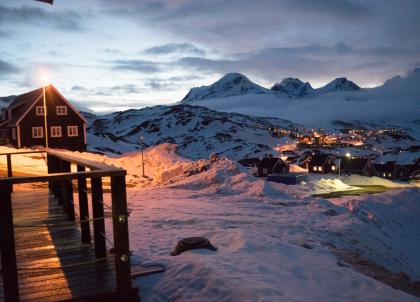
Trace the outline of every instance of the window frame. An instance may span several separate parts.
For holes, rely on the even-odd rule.
[[[71,125],[67,126],[67,136],[70,137],[78,137],[79,135],[78,126],[76,125]],[[72,131],[69,129],[75,129],[75,134],[73,133],[69,133]]]
[[[45,115],[44,106],[36,106],[36,116],[43,116]]]
[[[35,126],[37,127],[32,127],[32,138],[44,138],[44,129],[43,127]],[[40,132],[37,132],[38,131]]]
[[[17,138],[17,132],[15,127],[13,128],[12,129],[12,140],[16,140]]]
[[[55,138],[62,137],[62,126],[50,126],[50,137]],[[58,129],[60,130],[56,133],[55,134],[53,129]]]
[[[64,116],[68,115],[68,106],[62,105],[58,106],[56,106],[56,114],[59,116]],[[62,111],[61,113],[60,109],[64,109],[63,113]]]

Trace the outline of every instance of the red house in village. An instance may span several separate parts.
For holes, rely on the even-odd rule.
[[[45,132],[44,116],[43,95],[43,89],[41,88],[24,94],[17,96],[11,104],[6,108],[2,109],[0,125],[0,142],[3,144],[10,144],[18,148],[24,147],[45,146],[46,141]],[[86,120],[72,104],[52,85],[48,85],[45,89],[46,95],[47,120],[48,136],[48,145],[52,148],[62,148],[72,150],[82,151],[86,150]]]

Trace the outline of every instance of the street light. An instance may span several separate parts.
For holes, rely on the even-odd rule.
[[[43,106],[44,116],[45,142],[45,146],[47,150],[48,148],[48,133],[47,116],[46,97],[45,87],[48,85],[48,78],[46,74],[42,72],[41,77],[41,78],[43,86]]]
[[[141,144],[141,149],[142,165],[142,175],[143,179],[145,177],[144,166],[144,149],[143,144],[144,140],[144,136],[140,136]]]

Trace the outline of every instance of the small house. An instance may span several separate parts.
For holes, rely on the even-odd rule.
[[[336,165],[334,161],[335,159],[332,155],[328,154],[314,154],[310,159],[308,163],[308,171],[312,173],[334,173],[337,169]]]
[[[74,106],[52,85],[45,86],[45,107],[44,106],[43,87],[24,94],[17,96],[11,104],[6,108],[2,110],[2,116],[0,124],[0,141],[4,144],[10,144],[18,148],[24,147],[45,146],[48,138],[48,146],[54,148],[59,148],[82,151],[86,150],[86,120]],[[46,122],[44,109],[46,108]]]
[[[272,157],[274,156],[270,155],[264,157],[257,166],[258,170],[257,171],[257,176],[260,177],[264,177],[268,175],[277,174],[285,174],[289,172],[288,169],[289,171],[287,164],[280,158]]]
[[[376,176],[389,179],[394,179],[396,170],[397,170],[396,163],[394,162],[388,162],[384,164],[374,164],[374,172]]]
[[[354,157],[350,158],[346,158],[346,157],[342,159],[340,167],[341,167],[341,173],[346,174],[357,174],[365,176],[372,176],[374,173],[374,167],[370,159],[366,158],[356,158]]]

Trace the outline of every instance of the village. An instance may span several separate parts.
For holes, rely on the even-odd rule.
[[[268,180],[292,184],[307,180],[307,174],[334,174],[338,176],[355,174],[368,177],[374,176],[393,180],[408,181],[420,179],[420,159],[419,155],[420,145],[404,130],[396,128],[374,129],[351,127],[344,127],[337,132],[333,132],[322,128],[318,129],[300,128],[268,128],[266,133],[282,141],[274,149],[274,153],[264,154],[262,158],[254,157],[248,157],[238,161],[244,166],[254,168],[254,175],[258,177],[268,177]],[[404,141],[403,146],[398,145],[397,141]],[[386,145],[387,141],[392,141],[395,143]]]

